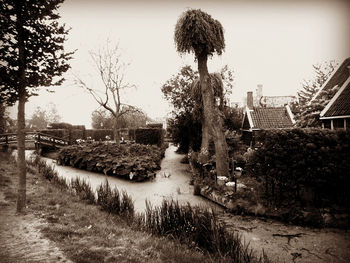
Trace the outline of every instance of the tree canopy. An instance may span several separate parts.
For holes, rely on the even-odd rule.
[[[219,21],[214,19],[208,14],[204,12],[199,9],[190,9],[182,14],[178,20],[177,25],[176,23],[174,38],[176,46],[177,51],[181,53],[194,53],[197,58],[201,55],[211,55],[215,52],[219,55],[221,55],[225,47],[224,35],[224,31],[222,26]]]
[[[44,86],[53,86],[60,85],[64,79],[61,75],[69,69],[68,61],[74,52],[65,52],[64,47],[64,42],[69,31],[64,24],[60,25],[57,21],[60,17],[57,11],[63,0],[37,0],[33,1],[15,0],[0,1],[0,22],[1,26],[0,35],[0,74],[1,78],[0,87],[0,94],[1,100],[11,104],[17,100],[19,95],[18,85],[23,73],[24,80],[25,94],[27,98],[32,95],[36,95],[39,87]]]
[[[25,150],[25,103],[29,96],[36,95],[39,87],[46,86],[59,85],[64,81],[62,74],[70,68],[68,61],[73,53],[64,51],[64,43],[68,31],[65,26],[58,23],[59,15],[57,11],[63,0],[7,0],[5,1],[0,1],[0,23],[1,27],[0,34],[0,96],[1,102],[6,102],[9,106],[18,100],[17,128],[18,168],[18,178],[19,176],[17,203],[17,212],[22,212],[26,203],[26,173]]]
[[[328,61],[326,62],[313,65],[314,71],[314,76],[309,80],[305,80],[302,84],[302,88],[298,92],[298,102],[292,105],[292,110],[295,116],[297,126],[302,127],[321,127],[321,121],[319,118],[320,113],[335,94],[338,90],[338,86],[328,90],[323,90],[316,99],[312,100],[315,95],[320,89],[323,85],[328,79],[338,64],[334,61]]]
[[[194,83],[198,83],[199,74],[188,65],[186,65],[180,69],[178,73],[174,75],[168,80],[164,84],[161,89],[166,100],[170,102],[174,108],[172,113],[173,117],[168,120],[168,130],[172,137],[175,143],[179,144],[179,152],[188,152],[190,146],[193,150],[198,151],[201,144],[201,121],[203,112],[196,104],[201,103],[201,96],[200,91]],[[224,121],[224,125],[226,129],[236,129],[241,123],[243,114],[240,109],[232,109],[227,106],[223,107]],[[232,92],[234,81],[234,72],[226,65],[217,73],[213,73],[220,76],[223,84],[223,100],[226,101]],[[193,93],[199,93],[195,96],[190,95]]]

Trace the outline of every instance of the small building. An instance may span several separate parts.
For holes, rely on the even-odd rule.
[[[246,107],[242,124],[242,138],[245,143],[251,145],[255,145],[255,138],[257,134],[260,130],[279,129],[288,129],[293,128],[294,124],[295,124],[294,117],[288,105],[283,106],[279,107],[254,107],[253,102],[253,93],[248,91],[247,96],[247,107]]]
[[[335,129],[341,129],[350,130],[350,68],[349,66],[348,77],[342,85],[338,91],[329,102],[320,114],[320,118],[322,122],[322,128]]]

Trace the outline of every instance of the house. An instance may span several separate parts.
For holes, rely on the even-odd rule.
[[[254,145],[256,136],[261,130],[278,129],[289,129],[293,127],[295,123],[293,115],[288,104],[283,106],[275,107],[255,107],[254,104],[253,93],[248,91],[247,96],[247,103],[242,124],[242,138],[245,143],[250,145]]]
[[[322,122],[322,127],[330,129],[341,129],[350,130],[350,66],[348,66],[348,77],[343,83],[340,88],[326,106],[320,113],[320,118]]]

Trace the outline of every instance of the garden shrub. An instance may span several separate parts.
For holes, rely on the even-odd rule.
[[[59,152],[58,157],[58,162],[64,165],[69,165],[81,169],[85,169],[89,171],[97,172],[129,179],[134,180],[142,180],[154,177],[155,171],[160,169],[160,163],[166,149],[153,146],[149,146],[137,144],[123,144],[118,146],[114,143],[108,143],[108,144],[97,142],[91,144],[75,145],[62,148]]]
[[[143,144],[148,145],[146,144],[152,145],[156,145],[160,147],[163,144],[164,140],[164,131],[163,129],[155,128],[140,128],[135,130],[135,139],[136,143]]]
[[[106,140],[106,136],[109,136],[112,141],[114,137],[113,130],[109,129],[90,129],[86,130],[86,138],[89,137],[94,140],[97,141],[104,141]]]
[[[348,207],[350,196],[348,193],[348,187],[350,183],[350,133],[342,130],[335,131],[324,129],[294,129],[290,130],[271,130],[261,132],[258,139],[261,144],[260,148],[250,155],[248,165],[251,174],[263,180],[265,185],[265,192],[267,197],[273,204],[278,206],[283,204],[288,205],[294,202],[301,202],[301,204],[308,204],[320,207],[336,204]]]
[[[68,130],[72,128],[72,125],[68,123],[63,123],[64,122],[60,123],[50,123],[49,126],[50,129],[66,129]]]
[[[65,129],[44,129],[39,131],[40,133],[50,135],[55,137],[62,138],[68,140],[69,138],[69,130]]]

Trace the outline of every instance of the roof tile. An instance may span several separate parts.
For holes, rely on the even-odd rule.
[[[254,127],[252,128],[267,129],[290,128],[294,126],[293,125],[292,120],[291,120],[285,107],[277,107],[275,108],[254,108],[254,110],[250,112],[251,114]]]

